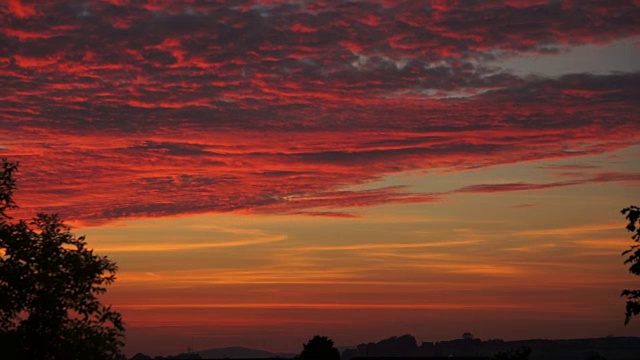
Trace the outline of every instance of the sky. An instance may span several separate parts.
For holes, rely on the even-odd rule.
[[[118,279],[102,299],[122,313],[127,326],[126,353],[173,354],[186,350],[239,345],[274,351],[300,352],[301,344],[317,333],[332,337],[338,345],[351,345],[409,333],[424,341],[458,338],[468,330],[477,337],[506,339],[640,336],[640,318],[625,327],[622,288],[638,288],[639,279],[628,273],[620,253],[633,243],[619,210],[640,200],[640,1],[392,1],[279,1],[168,1],[161,0],[47,1],[7,0],[0,4],[0,156],[19,163],[18,218],[41,212],[57,213],[98,252],[118,262]]]

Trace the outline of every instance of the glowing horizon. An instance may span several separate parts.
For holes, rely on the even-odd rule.
[[[230,2],[97,0],[85,2],[11,0],[0,7],[0,49],[0,156],[19,163],[16,218],[27,218],[40,211],[57,213],[98,252],[119,264],[118,279],[105,296],[128,324],[125,353],[176,354],[194,337],[199,348],[238,345],[291,353],[316,332],[334,338],[338,345],[352,345],[410,332],[422,340],[444,340],[469,331],[482,338],[586,337],[613,334],[640,336],[640,320],[623,327],[622,288],[638,288],[637,279],[626,271],[619,253],[632,244],[619,209],[640,202],[640,25],[640,3],[630,0],[610,4],[545,1],[511,1],[457,5],[441,1],[281,1],[239,0]]]

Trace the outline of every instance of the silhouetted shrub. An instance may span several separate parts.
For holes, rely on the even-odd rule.
[[[304,360],[339,360],[341,359],[339,351],[334,347],[334,342],[330,338],[323,336],[317,335],[311,339],[310,339],[308,343],[303,345],[303,349],[299,356],[299,359]]]
[[[621,214],[626,215],[626,219],[629,221],[626,227],[627,230],[633,232],[632,239],[639,245],[634,245],[622,253],[623,256],[629,254],[630,254],[624,262],[624,264],[630,264],[629,272],[640,276],[640,226],[639,222],[640,216],[640,208],[632,205],[632,206],[622,209]],[[622,291],[621,296],[627,298],[625,317],[625,325],[627,325],[633,316],[640,314],[640,290],[632,290],[626,289]]]

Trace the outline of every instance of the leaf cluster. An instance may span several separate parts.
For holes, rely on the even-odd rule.
[[[7,210],[11,210],[17,208],[17,206],[13,200],[13,192],[16,187],[16,182],[13,175],[17,170],[19,164],[10,162],[3,158],[0,162],[2,162],[2,171],[0,174],[0,225],[3,221],[11,218],[6,213]]]
[[[629,272],[640,276],[640,225],[639,221],[640,217],[640,207],[632,205],[621,210],[622,215],[623,214],[628,222],[626,229],[631,232],[633,232],[632,238],[637,244],[630,246],[630,248],[622,253],[622,256],[627,256],[623,264],[630,264],[629,268]],[[633,316],[640,314],[640,290],[634,290],[626,289],[622,291],[621,296],[627,298],[625,314],[625,325],[628,324]]]

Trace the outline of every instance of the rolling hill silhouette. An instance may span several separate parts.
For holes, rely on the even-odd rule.
[[[227,347],[223,348],[215,348],[206,350],[194,351],[205,359],[223,359],[228,358],[228,359],[251,358],[257,359],[270,358],[291,358],[295,356],[295,354],[283,353],[274,353],[266,351],[242,347]]]

